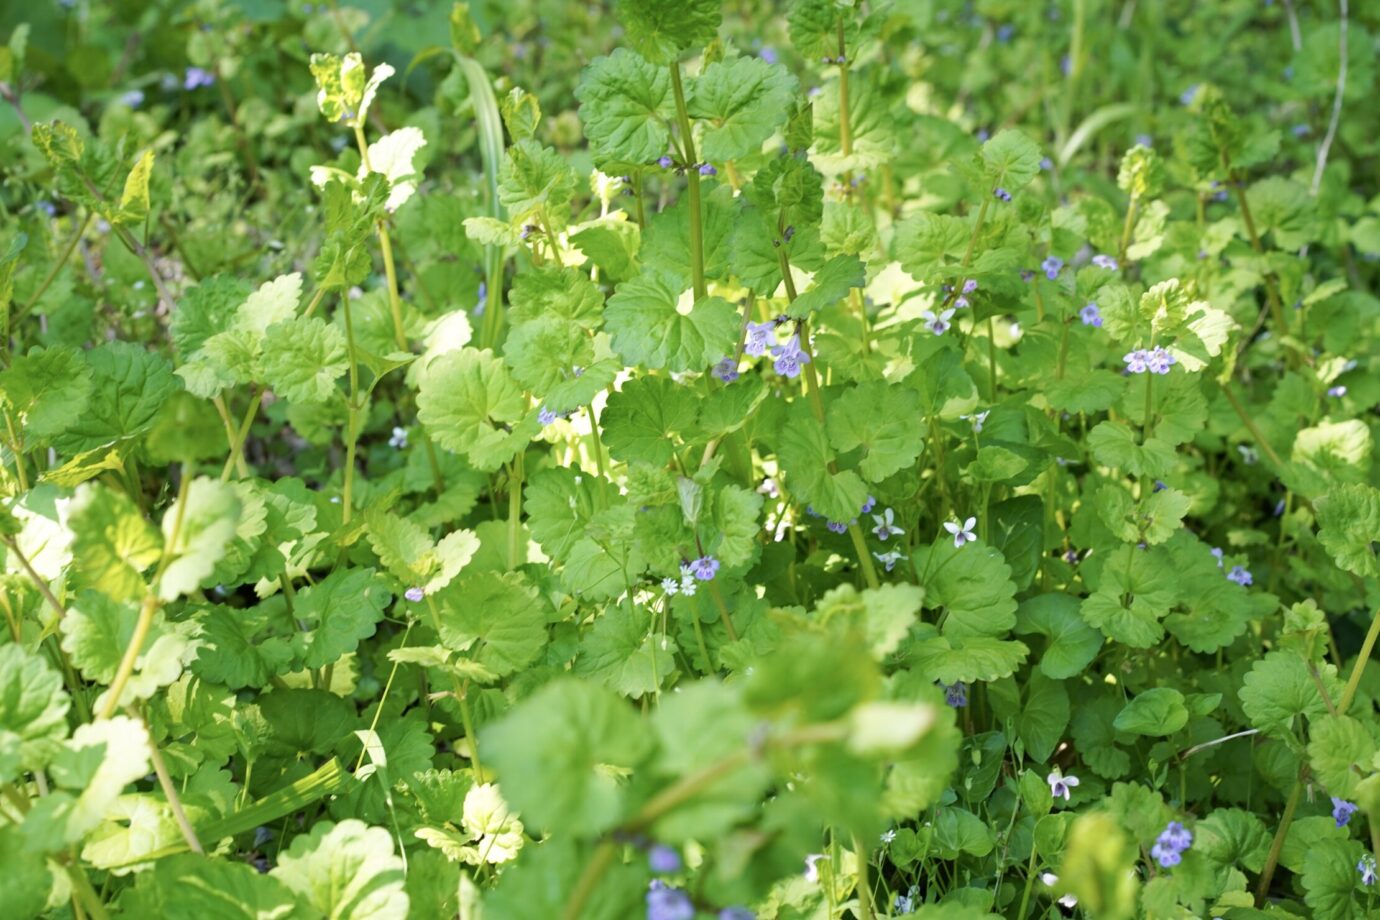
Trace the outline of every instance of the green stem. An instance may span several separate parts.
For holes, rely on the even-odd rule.
[[[349,299],[348,294],[341,298],[344,313],[349,361],[349,403],[347,415],[346,448],[347,453],[344,471],[344,479],[342,493],[342,523],[348,524],[352,516],[352,493],[357,441],[356,415],[359,409],[358,402],[358,366]]]
[[[1251,416],[1237,398],[1228,381],[1221,381],[1220,385],[1224,395],[1239,418],[1251,434],[1257,444],[1274,466],[1277,472],[1283,469],[1283,462],[1277,453],[1264,436]]]
[[[22,433],[15,431],[12,418],[8,411],[0,410],[3,414],[8,436],[8,445],[14,458],[17,478],[21,492],[29,492],[29,486],[24,456]]]
[[[191,470],[184,466],[175,507],[174,523],[171,535],[163,550],[159,565],[150,584],[149,593],[141,605],[135,628],[122,657],[104,703],[98,715],[99,719],[108,719],[112,717],[119,705],[120,697],[133,672],[159,606],[159,585],[162,575],[175,556],[185,517],[191,481]]]
[[[524,453],[519,450],[510,469],[509,484],[509,517],[508,521],[509,569],[515,569],[521,564],[523,553],[521,543],[521,508],[524,473]]]
[[[679,63],[673,60],[670,70],[685,163],[690,214],[690,243],[692,262],[692,280],[696,301],[707,296],[707,286],[704,267],[700,183],[692,127],[688,114]]]
[[[1020,906],[1016,916],[1017,920],[1023,920],[1026,916],[1034,880],[1037,855],[1037,851],[1032,842],[1031,854],[1027,867],[1027,873]]]
[[[264,393],[263,388],[256,388],[247,410],[239,428],[235,431],[230,453],[223,468],[221,476],[221,481],[228,481],[232,472],[238,466],[242,466],[243,450],[254,420],[261,405]]]
[[[93,218],[95,212],[88,212],[81,225],[70,237],[59,256],[37,289],[16,312],[11,315],[9,323],[10,330],[32,310],[66,265]],[[4,337],[7,342],[9,337],[8,332]]]
[[[712,597],[719,611],[722,622],[731,641],[737,641],[738,636],[731,619],[728,609],[717,582],[711,581],[709,585]]]
[[[837,19],[837,33],[838,57],[843,60],[840,64],[839,87],[839,129],[841,154],[845,157],[851,156],[852,150],[849,81],[849,62],[846,55],[844,27],[843,16]]]
[[[1138,204],[1138,199],[1133,196],[1129,200],[1122,231],[1118,253],[1118,264],[1124,263],[1126,259],[1126,254],[1134,227]]]
[[[588,407],[596,468],[599,479],[599,494],[601,509],[608,506],[608,482],[599,423],[594,411],[593,400]]]
[[[869,878],[869,852],[855,833],[852,840],[858,867],[858,879],[857,884],[862,920],[873,920],[875,915]]]
[[[1366,635],[1356,661],[1337,707],[1338,712],[1346,714],[1355,697],[1366,666],[1377,642],[1380,637],[1380,608],[1372,617],[1372,622]]]
[[[461,712],[462,723],[470,749],[470,755],[473,766],[473,772],[476,778],[483,778],[483,768],[480,759],[478,742],[471,710],[468,699],[469,680],[463,683],[453,670],[450,674],[454,689],[454,695]],[[442,633],[439,613],[432,595],[426,595],[426,601],[434,629],[439,637]]]
[[[140,713],[139,717],[144,723],[149,739],[150,758],[159,784],[166,798],[184,840],[192,852],[201,854],[205,852],[187,816],[180,797],[168,771],[163,757],[146,719]]]
[[[1257,887],[1255,900],[1257,907],[1262,906],[1268,893],[1274,872],[1281,854],[1286,836],[1302,794],[1304,784],[1301,778],[1295,782],[1287,802],[1261,874]]]

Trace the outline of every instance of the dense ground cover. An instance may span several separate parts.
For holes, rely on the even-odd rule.
[[[1380,669],[1368,664],[1380,627],[1380,491],[1372,457],[1380,395],[1380,250],[1373,3],[862,0],[389,3],[75,1],[0,11],[0,325],[0,612],[0,916],[18,918],[853,918],[1374,916],[1380,832]]]

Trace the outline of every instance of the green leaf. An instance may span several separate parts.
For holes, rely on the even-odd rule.
[[[955,860],[962,852],[977,857],[983,857],[992,852],[996,845],[995,837],[984,821],[965,809],[954,806],[940,809],[935,819],[933,841],[939,856],[944,859]]]
[[[1377,537],[1380,533],[1380,490],[1366,484],[1344,484],[1336,487],[1316,502],[1319,527],[1318,539],[1339,567],[1362,577],[1380,577],[1380,560],[1377,556]]]
[[[1308,849],[1303,859],[1301,878],[1305,902],[1318,920],[1362,920],[1371,916],[1371,896],[1358,897],[1358,892],[1364,890],[1360,884],[1357,866],[1366,850],[1353,840],[1328,839],[1320,841]]]
[[[72,540],[74,587],[94,587],[116,601],[140,597],[145,593],[144,572],[161,558],[163,544],[158,531],[150,525],[131,499],[124,494],[93,483],[79,486],[69,508],[68,523],[73,535]]]
[[[589,839],[623,820],[627,792],[614,770],[636,768],[650,752],[653,744],[636,715],[619,696],[604,688],[570,678],[560,678],[549,683],[480,733],[480,748],[499,779],[506,797],[523,817],[525,823],[553,833]]]
[[[409,900],[404,888],[404,861],[393,853],[392,837],[386,829],[368,826],[359,820],[349,819],[338,824],[328,821],[318,822],[309,832],[296,837],[269,874],[293,892],[300,910],[305,914],[343,920],[407,920]]]
[[[1183,728],[1187,723],[1189,714],[1184,704],[1184,695],[1178,691],[1167,687],[1159,687],[1139,693],[1124,707],[1114,720],[1114,727],[1122,732],[1153,737],[1162,737],[1171,735]]]
[[[999,187],[1013,193],[1030,183],[1040,171],[1041,152],[1038,146],[1020,131],[1009,129],[998,133],[983,144],[980,154],[980,161],[984,176],[992,189]]]
[[[839,394],[829,406],[827,415],[829,443],[843,454],[863,447],[863,457],[857,468],[870,483],[877,483],[915,463],[925,448],[924,428],[914,423],[920,412],[920,400],[913,390],[889,383],[873,382],[861,383]]]
[[[600,419],[603,436],[612,457],[627,462],[640,461],[663,467],[674,455],[679,435],[693,426],[697,410],[696,397],[686,387],[666,378],[648,376],[631,379],[617,392],[610,396]]]
[[[675,116],[669,73],[664,67],[657,67],[633,51],[621,48],[606,57],[596,58],[581,74],[574,96],[580,102],[579,115],[596,163],[649,163],[668,152],[670,139],[669,124]]]
[[[918,631],[919,639],[906,647],[905,652],[915,671],[929,679],[951,684],[961,681],[967,683],[997,680],[1011,675],[1027,659],[1029,648],[1021,642],[1000,640],[988,637],[948,637],[939,635],[932,627]]]
[[[87,679],[98,683],[109,684],[114,678],[125,649],[131,642],[139,616],[138,606],[130,602],[116,603],[97,591],[87,589],[79,595],[64,618],[62,644],[72,663]],[[142,651],[135,661],[135,670],[128,681],[120,701],[122,705],[151,698],[162,688],[174,683],[197,655],[196,624],[191,622],[170,623],[162,613],[157,612],[145,635]]]
[[[796,89],[795,79],[784,67],[768,63],[758,57],[738,57],[711,62],[692,83],[688,93],[687,106],[690,116],[701,121],[703,132],[700,139],[699,152],[708,161],[720,163],[760,152],[762,145],[784,121]]]
[[[301,632],[294,634],[292,644],[298,658],[307,668],[318,668],[330,665],[357,648],[360,641],[373,635],[392,596],[372,568],[359,569],[339,569],[315,584],[299,592],[293,604],[293,617],[303,624]]]
[[[78,726],[64,746],[52,760],[49,768],[54,782],[61,791],[40,806],[53,818],[47,831],[59,837],[56,842],[75,842],[98,826],[108,810],[128,785],[148,775],[150,769],[148,732],[141,721],[123,715]],[[35,809],[30,812],[26,827],[35,823]]]
[[[904,584],[887,584],[860,593],[850,585],[841,585],[825,594],[818,603],[817,617],[827,623],[831,618],[840,617],[855,624],[863,633],[873,657],[880,661],[895,652],[916,622],[920,613],[924,592],[919,586]]]
[[[181,386],[166,358],[132,343],[116,341],[103,344],[85,353],[93,372],[90,396],[78,417],[54,443],[58,450],[69,455],[97,448],[112,442],[138,437],[151,428],[162,405]]]
[[[554,467],[542,470],[535,474],[525,488],[523,496],[528,525],[533,537],[548,555],[558,560],[565,560],[573,547],[584,535],[586,526],[597,508],[595,479],[568,468]]]
[[[1262,869],[1269,850],[1271,834],[1259,816],[1239,808],[1218,808],[1194,825],[1194,846],[1203,852],[1206,857],[1220,867],[1238,866],[1257,873]]]
[[[790,304],[786,314],[795,319],[808,319],[811,314],[834,305],[845,297],[851,289],[865,287],[866,279],[863,264],[856,256],[840,255],[829,260],[816,272],[810,288],[802,293]]]
[[[564,226],[566,212],[575,193],[576,181],[574,171],[557,151],[529,138],[509,147],[500,172],[499,200],[508,211],[510,221],[515,224],[550,221],[558,228]]]
[[[1117,468],[1133,476],[1155,478],[1165,476],[1173,467],[1175,462],[1174,447],[1153,436],[1141,443],[1137,434],[1122,422],[1102,421],[1090,431],[1086,443],[1094,458],[1100,463]]]
[[[79,420],[86,406],[92,387],[93,373],[83,354],[75,349],[63,346],[55,346],[50,348],[34,347],[26,355],[14,357],[10,366],[0,372],[0,402],[7,407],[23,436],[25,449],[37,447],[64,431]]]
[[[381,509],[371,509],[366,515],[370,545],[391,574],[406,586],[419,586],[432,595],[446,586],[468,564],[480,547],[480,541],[472,530],[454,530],[435,544],[426,531],[410,520]]]
[[[516,672],[535,661],[546,644],[546,610],[537,593],[520,573],[481,572],[464,576],[439,596],[441,638],[446,647],[467,653],[467,657],[500,677]]]
[[[647,268],[637,277],[622,284],[608,301],[605,313],[606,326],[614,348],[630,364],[675,372],[704,370],[735,350],[741,327],[738,311],[722,298],[710,296],[695,301],[683,277],[660,268]]]
[[[581,643],[574,669],[576,675],[598,681],[622,695],[637,698],[657,691],[676,670],[674,640],[656,633],[650,617],[641,616],[629,605],[620,605],[608,610],[598,618]]]
[[[41,769],[58,750],[67,734],[66,715],[71,703],[62,686],[62,678],[42,657],[28,652],[17,643],[0,647],[0,782],[14,782],[23,772]]]
[[[617,6],[618,16],[625,28],[627,41],[644,57],[655,64],[667,64],[676,61],[684,51],[703,47],[714,39],[721,21],[721,0],[687,0],[670,4],[655,0],[620,0]]]
[[[1239,694],[1242,707],[1252,726],[1267,734],[1290,738],[1295,719],[1301,715],[1315,721],[1328,710],[1309,672],[1309,663],[1293,651],[1275,651],[1256,661],[1244,678]],[[1336,668],[1329,664],[1318,665],[1319,679],[1334,700],[1340,696],[1340,685],[1336,678]]]
[[[417,397],[418,416],[441,447],[466,455],[480,470],[491,470],[503,465],[526,441],[522,427],[510,432],[507,427],[523,417],[527,409],[525,397],[499,359],[491,351],[462,348],[440,355],[424,369]]]
[[[868,495],[860,476],[851,471],[830,472],[829,465],[834,459],[834,454],[824,433],[804,400],[797,400],[790,405],[778,439],[778,457],[794,499],[798,502],[811,505],[815,511],[829,520],[847,522],[857,516]]]
[[[295,317],[272,325],[265,333],[260,364],[264,382],[277,394],[292,402],[319,403],[327,401],[338,393],[336,382],[350,367],[345,338],[338,328],[317,317],[307,318]]]
[[[1328,714],[1318,718],[1310,725],[1308,750],[1309,762],[1314,774],[1332,796],[1354,800],[1362,776],[1358,769],[1369,770],[1377,749],[1376,741],[1360,722],[1350,716]]]
[[[144,151],[136,161],[125,181],[118,208],[111,216],[111,224],[138,224],[146,219],[150,208],[150,183],[154,161],[154,153],[152,149]]]
[[[182,854],[155,861],[151,870],[139,874],[136,886],[122,895],[120,903],[124,913],[134,916],[156,916],[170,920],[206,920],[209,916],[221,920],[265,920],[272,917],[287,917],[295,907],[293,892],[273,876],[261,874],[248,864],[193,854]]]
[[[1133,648],[1148,648],[1160,641],[1164,633],[1160,620],[1168,613],[1177,596],[1173,570],[1160,548],[1142,551],[1129,544],[1114,551],[1102,568],[1097,589],[1081,603],[1080,614],[1087,624],[1100,630],[1109,638]]]
[[[1018,608],[1015,632],[1019,635],[1039,634],[1047,637],[1048,641],[1039,661],[1039,669],[1045,676],[1056,679],[1065,679],[1081,674],[1093,660],[1103,645],[1103,636],[1084,622],[1079,613],[1079,599],[1065,594],[1041,594],[1023,601]]]
[[[971,542],[961,547],[955,547],[952,538],[940,536],[930,547],[921,547],[914,552],[912,562],[926,589],[925,604],[928,609],[944,609],[943,632],[946,637],[998,637],[1010,631],[1016,622],[1015,586],[1010,580],[1010,569],[997,549],[980,542]]]
[[[242,507],[236,490],[231,485],[199,476],[190,485],[185,504],[176,501],[165,513],[163,519],[163,532],[169,558],[157,586],[159,597],[166,601],[194,592],[213,571],[225,552],[227,545],[235,536]]]
[[[1038,763],[1046,763],[1062,739],[1070,718],[1070,698],[1062,681],[1052,680],[1039,671],[1032,673],[1024,689],[1022,704],[1016,719],[1017,735],[1025,746],[1027,754]]]

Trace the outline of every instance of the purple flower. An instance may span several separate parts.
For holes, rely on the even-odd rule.
[[[118,98],[120,102],[131,109],[140,107],[146,97],[142,90],[134,89],[121,94]]]
[[[954,302],[955,309],[966,308],[970,306],[969,302],[966,296],[959,295]]]
[[[1192,104],[1200,88],[1198,84],[1193,84],[1184,90],[1180,97],[1180,102],[1185,106]]]
[[[1295,138],[1303,138],[1309,135],[1312,132],[1310,126],[1304,123],[1294,125],[1291,129],[1291,132]]]
[[[1061,258],[1053,255],[1049,255],[1041,262],[1041,268],[1044,272],[1049,280],[1056,280],[1065,263]]]
[[[707,555],[699,558],[690,563],[690,572],[698,581],[709,581],[713,579],[720,567],[720,563],[715,557]]]
[[[756,916],[754,912],[747,908],[739,906],[731,906],[721,910],[718,915],[718,920],[756,920]]]
[[[936,335],[943,335],[951,326],[951,320],[955,312],[955,309],[946,309],[937,315],[931,310],[921,311],[921,316],[924,320],[924,325]]]
[[[860,509],[860,513],[865,514],[870,513],[876,504],[876,500],[874,496],[868,495],[866,500]]]
[[[1144,349],[1138,349],[1124,355],[1123,359],[1126,364],[1126,372],[1133,374],[1138,374],[1146,372],[1148,365],[1147,363],[1149,355]]]
[[[1171,821],[1157,839],[1155,844],[1151,851],[1151,855],[1159,862],[1162,867],[1167,868],[1177,865],[1181,862],[1181,854],[1191,846],[1193,839],[1193,834],[1179,822]]]
[[[698,171],[701,176],[717,176],[717,169],[712,165],[708,163],[704,163],[699,166]]]
[[[1249,586],[1253,584],[1253,578],[1251,573],[1247,569],[1240,565],[1236,565],[1226,575],[1227,579],[1242,586]]]
[[[1052,796],[1056,798],[1062,797],[1066,802],[1071,798],[1071,789],[1080,785],[1080,781],[1075,775],[1063,776],[1060,771],[1056,769],[1047,776],[1047,782],[1050,786]]]
[[[1370,886],[1374,884],[1377,876],[1376,871],[1376,861],[1374,856],[1366,854],[1358,861],[1356,869],[1361,873],[1361,881],[1363,885]]]
[[[544,406],[539,412],[538,417],[539,422],[544,426],[554,423],[559,417],[557,413]]]
[[[975,135],[978,141],[984,143],[990,138],[990,132],[984,128],[978,130]]]
[[[1071,72],[1072,66],[1071,56],[1065,55],[1061,58],[1060,65],[1061,72],[1064,76],[1068,76]]]
[[[770,46],[763,46],[759,52],[759,56],[766,64],[776,64],[779,58],[775,49]]]
[[[873,529],[873,533],[881,540],[885,542],[894,534],[904,533],[903,529],[895,525],[893,509],[888,507],[879,515],[872,515],[876,525]]]
[[[389,446],[399,450],[404,449],[408,446],[408,432],[406,428],[394,426],[388,442]]]
[[[1351,817],[1358,809],[1357,805],[1343,799],[1333,796],[1331,800],[1333,807],[1332,814],[1337,827],[1340,828],[1347,825]]]
[[[1106,269],[1116,271],[1119,266],[1117,260],[1110,256],[1103,254],[1097,254],[1092,257],[1091,262],[1094,265]]]
[[[999,27],[996,32],[996,37],[999,43],[1005,44],[1009,42],[1013,36],[1015,31],[1015,27],[1008,23]]]
[[[999,187],[993,190],[994,196],[999,200],[1005,202],[1010,202],[1012,197],[1010,193],[1003,188]]]
[[[810,356],[801,349],[799,334],[793,336],[785,344],[772,347],[771,354],[774,359],[773,369],[779,374],[788,378],[796,378],[801,372],[802,366],[810,362]]]
[[[754,356],[761,356],[774,343],[776,324],[772,321],[761,323],[748,322],[746,340],[744,351],[748,354]]]
[[[1344,385],[1337,385],[1327,389],[1327,396],[1335,398],[1340,398],[1346,395],[1347,391],[1347,387]]]
[[[672,847],[658,844],[651,847],[648,853],[648,860],[651,871],[661,874],[668,874],[680,871],[682,862],[678,852]]]
[[[471,312],[476,316],[482,316],[487,302],[487,298],[488,290],[486,281],[480,280],[477,291],[477,300],[476,305]]]
[[[737,361],[731,357],[725,357],[715,365],[713,372],[716,377],[725,383],[731,383],[739,379],[740,375],[737,369]]]
[[[674,162],[671,156],[667,155],[663,155],[656,161],[657,165],[664,169],[668,169],[671,168]]]
[[[647,909],[646,920],[693,920],[695,912],[692,902],[686,893],[678,889],[667,886],[659,880],[652,880],[646,898]]]
[[[831,521],[826,522],[826,527],[830,532],[838,534],[846,533],[848,529],[848,524],[843,522]]]
[[[1223,558],[1224,552],[1222,548],[1218,547],[1212,547],[1210,551],[1211,555],[1216,559],[1218,568],[1224,568]]]
[[[980,433],[991,410],[986,410],[969,415],[961,415],[959,419],[969,421],[975,433]]]
[[[422,587],[410,587],[403,593],[406,600],[415,603],[421,602],[425,596]]]
[[[207,87],[215,84],[215,76],[210,72],[198,67],[188,67],[185,72],[183,83],[184,90],[191,91],[203,87]]]
[[[1085,325],[1100,328],[1103,324],[1103,319],[1100,313],[1098,306],[1095,302],[1090,302],[1080,309],[1079,314],[1081,322]]]
[[[900,553],[899,550],[892,550],[886,553],[879,553],[873,552],[873,556],[884,565],[886,572],[891,572],[898,561],[907,558]]]
[[[1069,565],[1077,564],[1079,557],[1077,551],[1073,549],[1069,549],[1063,554],[1063,558]]]
[[[1153,138],[1147,134],[1142,133],[1135,136],[1135,144],[1149,148],[1153,148]]]
[[[946,704],[953,708],[962,708],[966,707],[968,702],[967,691],[967,686],[963,681],[959,681],[951,685],[940,684],[944,687]]]
[[[1156,345],[1146,356],[1146,365],[1149,372],[1162,375],[1169,375],[1171,366],[1177,363],[1176,358],[1165,349]]]
[[[1153,492],[1159,492],[1168,488],[1167,484],[1158,479],[1153,482]]]
[[[978,287],[978,282],[973,279],[966,279],[961,288],[961,293],[966,295],[975,291]]]
[[[1047,171],[1052,171],[1054,167],[1054,163],[1048,156],[1041,158],[1039,165],[1042,170]]]
[[[975,541],[977,537],[973,529],[977,523],[976,518],[970,516],[961,524],[954,522],[943,522],[943,528],[954,537],[954,544],[956,548],[962,548],[966,542]]]

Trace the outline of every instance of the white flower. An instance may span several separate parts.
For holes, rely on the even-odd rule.
[[[1080,785],[1080,781],[1075,775],[1063,776],[1057,769],[1047,776],[1047,783],[1050,785],[1052,796],[1056,798],[1061,797],[1066,801],[1070,800],[1071,794],[1071,789]]]
[[[921,317],[925,320],[924,325],[936,335],[942,335],[951,327],[951,320],[955,312],[955,309],[946,309],[937,315],[932,311],[926,310],[921,312]]]
[[[406,429],[401,427],[393,427],[392,434],[388,442],[389,446],[398,449],[405,449],[408,445],[408,433]]]
[[[805,860],[805,870],[804,875],[807,881],[814,883],[818,883],[819,879],[817,862],[825,858],[824,854],[809,854]]]
[[[907,558],[897,550],[893,550],[886,553],[880,553],[874,552],[873,556],[885,566],[885,571],[891,572],[897,562]]]
[[[667,577],[662,579],[661,586],[664,592],[668,595],[673,595],[679,592],[680,588],[680,582],[673,578]]]
[[[904,533],[903,529],[894,524],[894,510],[888,507],[879,515],[872,515],[876,525],[873,529],[873,533],[882,541],[888,540],[890,535]]]
[[[983,426],[987,417],[990,413],[990,409],[970,415],[961,415],[960,418],[971,422],[974,432],[979,433],[983,430]]]
[[[893,828],[888,830],[881,835],[880,840],[883,845],[887,845],[894,841],[896,834],[896,830]]]
[[[977,522],[975,517],[968,517],[961,525],[955,522],[944,522],[943,526],[946,531],[954,536],[954,544],[956,548],[961,548],[967,542],[976,540],[977,537],[973,529]]]
[[[1040,877],[1043,884],[1047,887],[1052,888],[1058,883],[1058,876],[1049,872],[1044,872]],[[1074,895],[1068,894],[1059,898],[1057,903],[1067,908],[1071,909],[1077,905],[1077,899]]]

